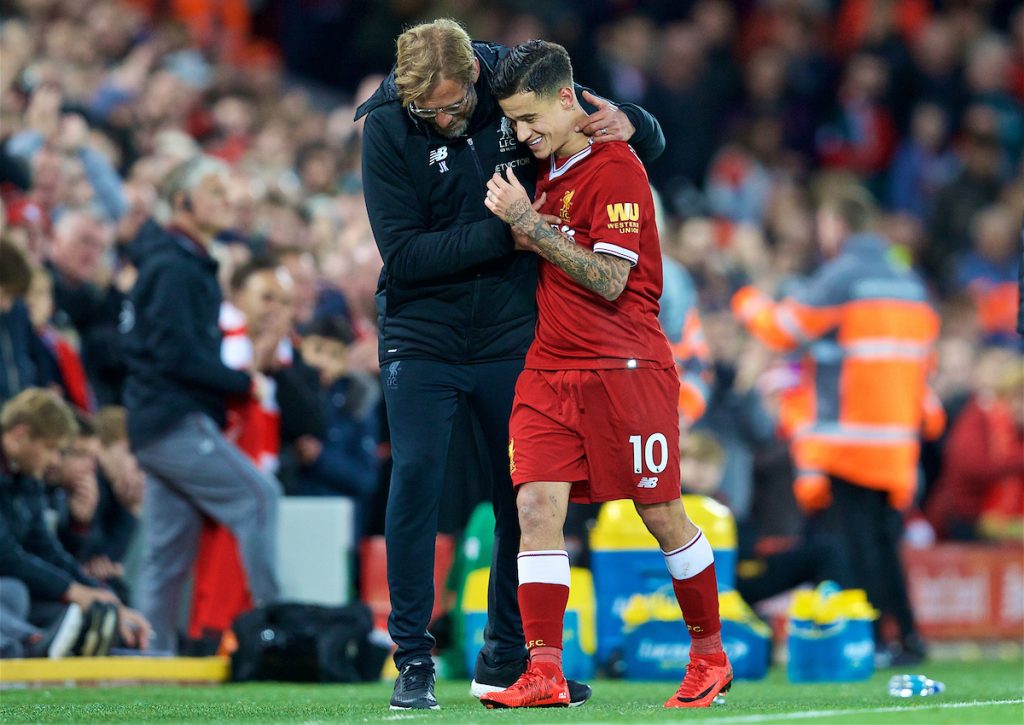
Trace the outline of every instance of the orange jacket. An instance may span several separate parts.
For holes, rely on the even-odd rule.
[[[946,423],[937,397],[928,390],[927,379],[934,362],[934,343],[939,331],[939,319],[928,303],[925,288],[917,276],[889,259],[885,241],[872,235],[854,235],[846,241],[839,256],[821,268],[797,294],[776,303],[752,287],[741,289],[733,298],[733,311],[752,333],[773,349],[803,349],[807,420],[796,426],[791,449],[797,469],[796,494],[804,508],[819,509],[829,503],[827,476],[832,475],[866,487],[888,491],[891,503],[899,509],[910,504],[915,490],[920,435],[938,436]]]

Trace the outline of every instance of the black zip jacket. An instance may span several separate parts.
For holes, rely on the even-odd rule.
[[[138,278],[122,311],[120,329],[123,336],[128,372],[124,393],[129,440],[136,451],[161,435],[191,412],[205,413],[222,427],[225,422],[227,396],[245,394],[252,384],[247,373],[226,367],[221,359],[221,332],[218,325],[222,297],[217,277],[217,261],[197,250],[196,243],[147,221],[133,242],[132,256],[139,269]]]
[[[536,319],[536,255],[514,251],[509,228],[483,206],[487,179],[510,165],[531,196],[535,187],[536,163],[527,148],[517,142],[514,131],[489,90],[489,80],[498,61],[509,51],[501,45],[473,42],[474,51],[480,62],[480,77],[475,85],[478,103],[464,138],[446,138],[402,108],[392,72],[371,97],[356,110],[356,119],[366,116],[362,152],[362,172],[366,205],[374,235],[384,261],[377,291],[381,364],[400,359],[423,358],[459,363],[495,361],[523,357],[533,338]],[[636,105],[620,104],[636,131],[630,142],[642,159],[653,160],[664,150],[664,136],[655,118]],[[588,113],[595,110],[582,101],[582,87],[576,86],[577,94]]]

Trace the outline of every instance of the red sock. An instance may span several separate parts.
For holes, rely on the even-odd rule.
[[[561,673],[561,652],[563,645],[564,616],[569,594],[569,569],[567,552],[562,551],[520,552],[518,561],[519,577],[518,598],[526,642],[533,663],[541,666],[545,671],[556,670]]]
[[[722,652],[721,629],[717,583],[714,565],[713,563],[695,576],[680,580],[673,579],[673,588],[692,640],[691,654],[710,654]]]
[[[518,586],[518,598],[528,650],[532,650],[537,647],[549,647],[562,648],[562,640],[564,613],[567,605],[569,588],[562,585],[546,583],[529,583]]]

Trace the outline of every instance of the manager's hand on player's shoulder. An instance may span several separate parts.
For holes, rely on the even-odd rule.
[[[596,107],[595,111],[587,116],[586,124],[573,130],[579,131],[592,138],[593,142],[618,141],[629,141],[636,131],[626,114],[609,101],[584,90],[582,94],[583,99]]]

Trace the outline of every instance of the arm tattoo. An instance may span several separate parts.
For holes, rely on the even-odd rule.
[[[630,269],[629,261],[608,255],[595,253],[580,246],[545,221],[531,206],[527,200],[516,202],[509,208],[506,220],[512,227],[526,235],[533,241],[542,257],[556,266],[581,285],[610,301],[615,300],[625,288]]]

